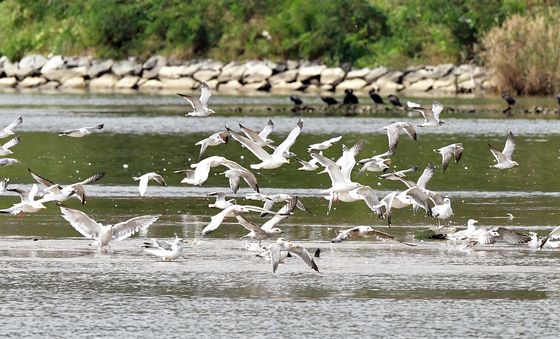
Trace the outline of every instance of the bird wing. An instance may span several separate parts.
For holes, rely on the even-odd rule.
[[[426,186],[429,181],[432,177],[435,171],[435,166],[430,160],[427,166],[420,177],[418,179],[416,185],[417,186],[421,188],[426,188]]]
[[[342,173],[340,167],[336,163],[329,159],[319,154],[315,153],[311,153],[311,156],[315,159],[317,159],[320,164],[325,167],[329,176],[331,180],[332,186],[336,186],[337,184],[345,182],[345,178]]]
[[[413,125],[409,123],[405,123],[402,128],[408,136],[414,140],[417,140],[417,134],[415,129]]]
[[[139,192],[140,196],[143,196],[145,193],[147,189],[148,183],[149,178],[145,175],[139,178]]]
[[[239,142],[255,155],[258,158],[263,161],[264,161],[272,156],[261,147],[257,145],[254,141],[233,131],[228,128],[227,130],[228,130],[233,139],[234,139]]]
[[[61,205],[60,208],[63,218],[67,220],[80,234],[87,238],[97,238],[101,227],[101,225],[92,219],[84,213],[78,210],[74,209]]]
[[[297,124],[292,130],[284,141],[275,149],[273,154],[271,155],[274,157],[282,157],[284,153],[287,153],[295,142],[301,131],[303,126],[303,120],[300,119]]]
[[[506,162],[507,160],[503,153],[498,150],[493,146],[490,144],[488,144],[489,147],[491,152],[498,163]]]
[[[356,235],[360,233],[359,228],[358,226],[352,228],[347,230],[341,231],[338,234],[335,238],[330,241],[333,243],[339,243],[346,240],[355,238]]]
[[[255,234],[260,233],[262,233],[262,231],[260,227],[253,223],[246,220],[246,219],[239,215],[237,215],[236,218],[239,224],[241,225],[248,230],[254,232]]]
[[[440,115],[444,108],[442,104],[438,102],[433,102],[431,111],[432,115],[437,122],[441,121],[440,120]]]
[[[304,261],[308,266],[318,272],[319,272],[319,270],[316,264],[311,256],[307,250],[303,247],[299,245],[293,245],[289,250],[290,253],[294,254]]]
[[[167,186],[167,183],[166,183],[164,178],[161,175],[157,174],[155,175],[154,175],[152,179],[153,179],[157,182],[162,186]]]
[[[404,244],[408,246],[415,246],[417,245],[405,242],[400,241],[393,236],[387,233],[386,233],[372,229],[369,233],[371,234],[369,235],[375,236],[380,239],[385,240],[390,240],[398,242]]]
[[[282,246],[280,244],[274,243],[269,246],[269,250],[271,258],[271,261],[273,273],[275,273],[277,269],[280,262]]]
[[[99,124],[95,126],[84,127],[83,129],[89,130],[94,129],[102,129],[104,126],[104,124]]]
[[[448,150],[445,150],[445,151],[441,153],[442,157],[442,169],[444,172],[447,168],[451,159],[452,159],[453,155],[452,151]]]
[[[269,230],[282,221],[288,218],[293,211],[297,205],[298,197],[294,197],[288,201],[277,213],[274,217],[270,219],[261,226],[261,229],[265,230]],[[266,209],[266,204],[264,208]]]
[[[510,131],[503,150],[502,153],[504,157],[508,160],[512,160],[512,155],[514,151],[516,146],[513,133]]]
[[[397,124],[393,124],[386,126],[386,130],[388,139],[389,150],[393,152],[394,152],[398,144],[399,132],[399,128],[395,125]]]
[[[199,101],[203,107],[207,107],[209,100],[211,96],[211,92],[209,87],[206,83],[202,82],[201,85],[201,93]]]
[[[129,237],[140,231],[144,231],[161,217],[163,215],[145,215],[132,218],[126,221],[115,224],[112,228],[112,239],[120,241]]]
[[[504,227],[497,227],[499,228],[492,229],[491,232],[493,231],[500,235],[494,240],[498,241],[502,241],[513,244],[517,244],[526,243],[530,241],[530,237],[529,236],[512,231]]]
[[[28,169],[28,170],[32,177],[39,183],[47,187],[50,187],[56,184],[50,180],[43,177],[35,173],[29,168]]]
[[[425,211],[426,210],[429,215],[431,214],[431,209],[428,202],[429,197],[428,194],[418,187],[413,187],[405,191],[406,195],[410,196],[418,206],[422,207]]]
[[[238,205],[232,205],[219,212],[219,213],[211,217],[211,221],[210,222],[202,231],[202,235],[206,235],[214,231],[218,228],[229,213],[234,210],[237,206]]]
[[[104,171],[99,173],[98,173],[78,183],[74,184],[75,185],[79,184],[80,185],[84,185],[95,182],[99,180],[104,177],[106,173]]]
[[[3,149],[7,150],[13,147],[18,144],[21,140],[22,139],[18,136],[16,136],[4,144],[2,146]]]
[[[2,130],[6,131],[10,131],[14,128],[23,123],[23,118],[21,116],[18,118]]]
[[[262,140],[266,141],[266,140],[271,132],[273,131],[274,127],[273,121],[270,118],[267,123],[262,130],[258,135]]]
[[[264,141],[257,132],[244,126],[241,124],[239,124],[239,126],[244,134],[251,140],[256,143],[257,142],[260,140],[262,140]]]
[[[464,150],[463,145],[462,143],[457,143],[459,144],[455,144],[455,148],[453,153],[454,159],[455,157],[455,162],[458,163],[462,156],[462,154]]]
[[[193,97],[189,95],[177,93],[176,94],[187,101],[193,108],[196,111],[202,110],[202,106],[199,99]]]
[[[379,199],[375,192],[371,187],[367,186],[363,186],[355,190],[356,193],[362,197],[368,207],[378,215],[380,215],[381,211],[378,206],[379,204]]]

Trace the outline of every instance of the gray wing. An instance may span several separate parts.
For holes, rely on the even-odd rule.
[[[271,261],[273,273],[275,273],[277,269],[280,262],[281,252],[282,247],[280,244],[274,243],[269,246],[270,255],[271,257]]]
[[[514,151],[516,146],[514,138],[513,133],[510,131],[503,150],[502,153],[504,157],[508,160],[511,160]]]
[[[193,97],[189,95],[177,93],[176,94],[187,101],[192,106],[195,111],[202,111],[202,106],[199,99]]]
[[[270,230],[279,223],[289,217],[297,205],[298,198],[294,197],[287,202],[280,210],[278,210],[277,214],[262,225],[260,229],[266,230]],[[265,207],[266,209],[266,204]]]
[[[273,131],[274,127],[273,121],[270,119],[269,119],[267,124],[258,135],[262,140],[266,141],[266,140],[271,132]]]
[[[491,152],[498,163],[506,162],[507,160],[505,156],[498,150],[493,146],[490,144],[488,144],[489,147]]]
[[[432,177],[435,171],[435,167],[433,163],[430,161],[429,162],[422,174],[417,181],[416,186],[420,187],[421,188],[426,188],[426,186],[429,181]]]
[[[120,223],[115,224],[112,229],[113,233],[112,239],[117,240],[122,240],[127,238],[131,236],[140,231],[144,231],[161,217],[161,215],[146,215],[144,216],[139,216]]]
[[[379,204],[379,199],[375,192],[371,187],[367,186],[364,186],[357,189],[356,188],[356,193],[360,195],[365,202],[368,207],[378,215],[378,216],[382,214],[382,212],[378,206]]]
[[[200,100],[199,98],[200,103],[203,107],[207,107],[209,100],[211,96],[211,92],[209,87],[206,83],[202,82],[201,85],[201,91]]]
[[[455,159],[455,162],[458,163],[462,156],[462,154],[464,150],[463,145],[462,143],[457,143],[459,144],[455,144],[455,149],[453,154]]]
[[[299,245],[293,245],[291,249],[288,251],[293,254],[294,254],[304,261],[309,267],[318,272],[319,272],[319,270],[316,264],[311,256],[307,250],[303,247]]]
[[[418,187],[414,187],[405,191],[407,195],[411,197],[418,206],[422,207],[426,211],[428,215],[431,215],[431,209],[428,202],[429,198],[428,194]]]
[[[29,168],[28,169],[29,173],[30,173],[34,180],[35,180],[39,183],[47,187],[49,187],[55,185],[55,183],[50,180],[43,177],[35,173]]]
[[[409,123],[405,123],[403,126],[403,129],[407,135],[411,138],[416,141],[417,139],[417,134],[415,129],[413,125]]]
[[[407,243],[408,242],[403,242],[397,239],[393,236],[387,233],[375,230],[370,231],[371,235],[375,236],[380,239],[386,240],[390,240],[398,242],[408,246],[412,246],[412,247],[416,246],[415,244]]]
[[[350,239],[354,239],[359,232],[359,227],[353,227],[353,228],[346,230],[342,231],[341,230],[335,238],[330,241],[333,243],[339,243],[346,240]]]
[[[399,129],[396,125],[396,123],[388,126],[386,131],[387,133],[389,149],[390,151],[394,152],[398,144],[399,133]]]
[[[76,184],[79,184],[84,185],[95,182],[99,180],[104,177],[106,173],[104,171],[99,173],[98,173]]]
[[[303,125],[303,120],[300,119],[297,124],[292,130],[287,137],[274,151],[273,155],[282,156],[290,151],[291,146],[294,144],[297,138],[301,132]]]
[[[442,171],[445,171],[447,168],[451,159],[452,159],[453,155],[453,153],[447,151],[441,153],[442,157]]]
[[[444,108],[442,104],[438,102],[433,102],[432,107],[432,114],[436,121],[440,122],[440,115]]]
[[[3,129],[5,130],[3,131],[10,131],[14,128],[18,126],[23,123],[23,119],[21,116],[18,118],[9,125]]]
[[[330,178],[331,178],[332,186],[336,186],[339,183],[345,183],[345,178],[342,172],[340,167],[333,161],[319,154],[315,153],[311,153],[311,156],[315,159],[317,159],[320,164],[326,168]]]
[[[530,241],[530,237],[526,235],[515,232],[503,227],[499,227],[490,231],[492,232],[492,231],[496,232],[499,236],[496,236],[496,241],[502,241],[513,244],[517,244],[526,243]]]
[[[253,141],[248,138],[241,135],[235,132],[228,128],[229,129],[227,129],[230,134],[232,138],[239,142],[255,155],[258,158],[263,161],[270,157],[270,154],[263,149],[263,148],[259,146]]]
[[[264,141],[257,132],[253,130],[246,127],[239,123],[239,126],[244,134],[250,139],[255,142],[259,141],[257,140],[262,140]]]
[[[202,231],[202,235],[206,235],[214,231],[218,228],[229,213],[234,210],[234,208],[238,205],[232,205],[221,211],[217,214],[211,217],[211,221],[210,222]]]
[[[61,205],[60,208],[63,218],[67,220],[80,234],[87,238],[97,238],[101,227],[101,225],[89,217],[84,213],[80,211]]]
[[[163,186],[167,186],[167,185],[164,179],[161,175],[157,174],[152,178],[161,185]]]

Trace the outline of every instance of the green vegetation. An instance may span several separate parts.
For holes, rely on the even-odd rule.
[[[195,1],[175,0],[145,0],[129,1],[107,0],[37,0],[33,1],[5,0],[0,3],[0,53],[14,59],[33,52],[120,58],[131,56],[146,57],[157,53],[178,58],[209,57],[225,61],[264,58],[281,60],[286,58],[320,60],[328,64],[350,63],[357,66],[376,65],[403,66],[416,63],[465,62],[475,58],[476,47],[483,34],[512,15],[522,13],[535,6],[548,6],[547,1],[501,0],[349,0],[345,1],[331,0],[310,1],[306,0],[199,0]]]

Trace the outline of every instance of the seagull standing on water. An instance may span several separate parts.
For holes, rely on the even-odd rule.
[[[145,252],[156,256],[161,258],[165,261],[169,261],[173,260],[177,258],[182,254],[183,250],[183,244],[184,240],[178,237],[176,237],[172,242],[163,240],[156,239],[152,239],[148,242],[144,242],[143,248]]]
[[[496,148],[489,144],[490,150],[495,158],[497,162],[496,164],[491,166],[491,167],[499,169],[507,169],[520,165],[517,162],[512,160],[512,155],[515,149],[516,144],[514,138],[513,133],[510,131],[503,150],[502,152],[498,151]]]
[[[187,101],[193,107],[193,111],[184,115],[187,116],[205,117],[217,113],[213,110],[208,108],[208,103],[211,96],[211,92],[209,87],[204,81],[201,85],[201,91],[200,98],[196,98],[189,95],[177,93],[177,95],[181,97]]]
[[[150,172],[138,177],[133,177],[133,180],[138,181],[139,181],[139,197],[143,197],[147,189],[148,183],[148,181],[153,179],[161,185],[163,186],[167,186],[166,182],[162,176],[154,172]]]
[[[86,127],[75,129],[66,130],[58,133],[59,136],[65,136],[78,138],[83,137],[92,133],[92,131],[90,130],[101,129],[104,127],[104,124],[100,124],[95,126],[90,127]]]

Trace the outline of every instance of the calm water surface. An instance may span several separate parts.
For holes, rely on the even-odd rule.
[[[214,169],[203,187],[183,186],[174,171],[198,160],[199,149],[193,143],[226,126],[237,128],[237,123],[260,129],[271,116],[275,124],[274,140],[281,141],[297,122],[285,97],[216,97],[211,100],[222,113],[207,119],[188,119],[182,116],[187,110],[175,96],[0,94],[0,124],[4,125],[23,114],[24,124],[17,130],[23,141],[12,150],[25,165],[0,168],[1,176],[10,178],[11,184],[29,186],[32,182],[26,167],[65,185],[103,170],[108,173],[99,183],[88,188],[89,202],[84,206],[68,202],[103,223],[115,223],[137,215],[169,211],[148,231],[147,237],[170,238],[177,234],[189,240],[182,258],[166,264],[142,252],[142,238],[136,237],[114,244],[112,254],[98,254],[60,215],[57,206],[21,219],[11,216],[0,217],[0,336],[27,337],[324,337],[328,335],[339,337],[557,337],[560,306],[560,252],[552,250],[535,251],[525,246],[496,245],[467,249],[459,245],[423,239],[422,234],[438,223],[420,213],[413,216],[408,209],[394,213],[394,227],[390,228],[371,214],[364,203],[338,203],[329,215],[320,191],[330,184],[327,176],[297,172],[295,162],[277,170],[256,172],[263,193],[297,193],[312,213],[298,212],[281,225],[285,237],[322,252],[317,261],[321,274],[309,270],[296,258],[288,258],[274,276],[268,262],[245,250],[244,229],[230,221],[205,238],[199,234],[216,212],[208,208],[207,192],[222,190],[231,193],[220,169]],[[438,169],[428,187],[451,196],[454,212],[450,225],[461,228],[469,218],[477,218],[483,227],[508,226],[522,232],[533,230],[543,236],[559,224],[560,182],[560,123],[555,116],[540,117],[519,115],[508,118],[499,113],[463,114],[444,112],[442,118],[450,123],[440,129],[420,129],[417,143],[403,135],[391,165],[398,170],[416,164],[422,170],[430,159],[438,166],[441,160],[432,150],[457,141],[466,145],[462,160],[443,173]],[[401,111],[388,111],[384,114],[349,117],[319,112],[304,114],[304,130],[292,150],[305,159],[307,145],[341,134],[344,145],[365,141],[360,158],[383,152],[388,145],[381,127],[396,120],[421,123],[421,117]],[[413,247],[370,240],[331,244],[336,231],[356,225],[369,225],[417,244]],[[514,157],[521,165],[505,172],[488,168],[493,162],[487,143],[502,148],[509,129],[518,137]],[[205,156],[223,154],[247,167],[257,159],[234,142],[208,149]],[[146,198],[138,198],[133,176],[154,170],[164,175],[170,187],[149,186]],[[503,104],[496,98],[441,99],[451,107],[497,109]],[[59,138],[55,131],[105,122],[105,130],[81,139]],[[381,182],[373,172],[355,179],[378,190],[379,197],[401,187],[395,182]],[[545,98],[520,99],[521,105],[554,105]],[[10,194],[3,194],[0,203],[5,208],[20,199]],[[324,152],[333,159],[340,155],[340,144]],[[241,203],[248,189],[244,187],[234,197]],[[309,104],[320,106],[318,98],[307,97]],[[256,215],[246,217],[256,223],[264,222]],[[431,99],[418,99],[427,104]]]

